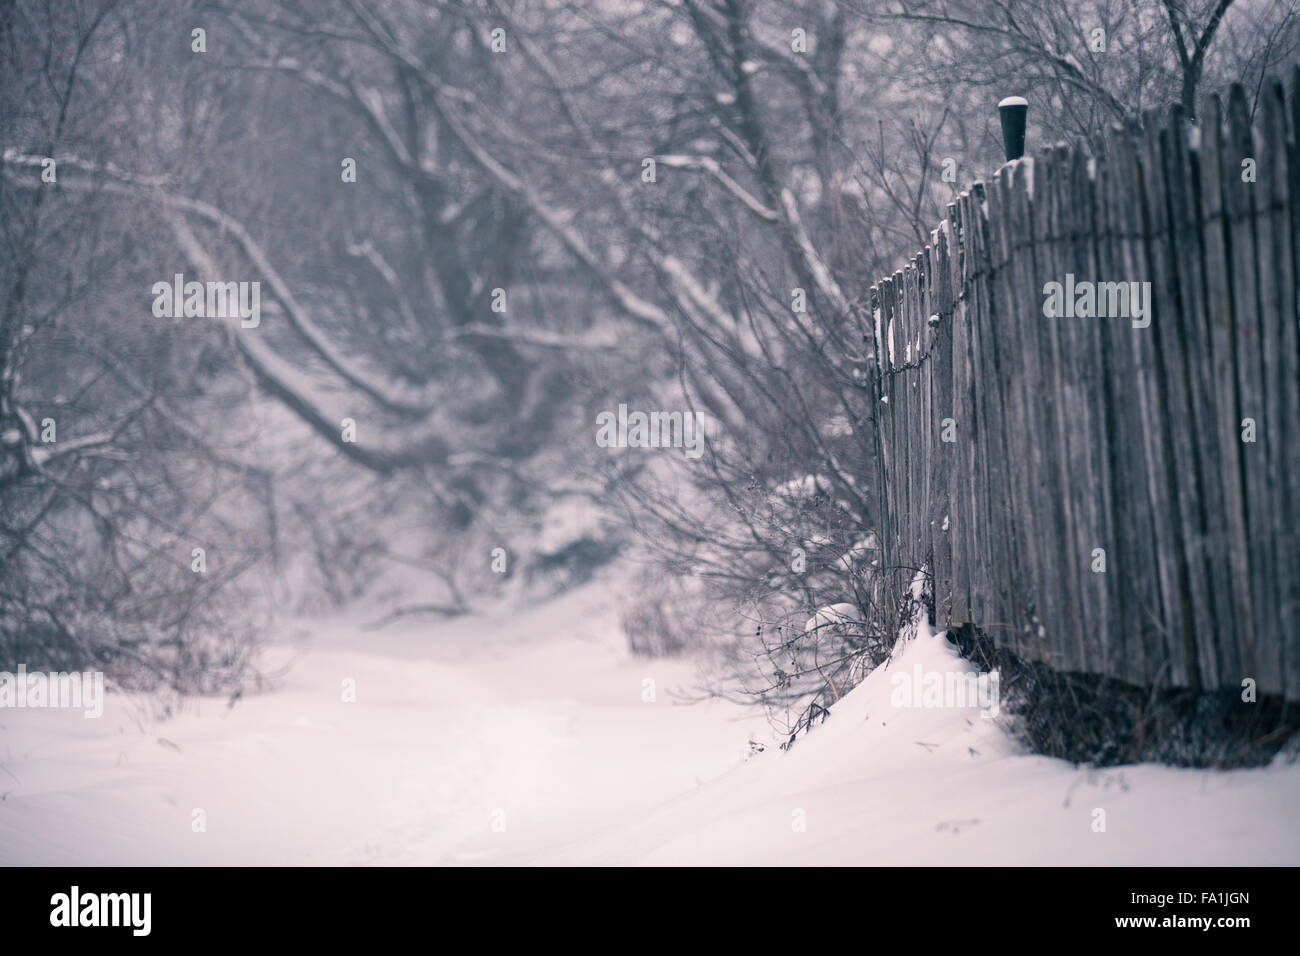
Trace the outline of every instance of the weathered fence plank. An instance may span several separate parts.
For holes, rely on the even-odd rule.
[[[991,447],[989,409],[989,378],[986,368],[990,349],[986,325],[987,308],[987,265],[983,211],[981,198],[974,185],[965,200],[967,205],[967,270],[970,277],[968,313],[971,332],[969,363],[971,374],[970,400],[972,422],[971,523],[975,532],[972,538],[973,570],[971,602],[973,618],[991,629],[1003,627],[1003,620],[997,611],[998,604],[989,552],[993,545],[991,489],[989,455]]]
[[[1172,565],[1174,591],[1168,612],[1166,636],[1171,682],[1178,686],[1200,687],[1195,650],[1195,632],[1214,627],[1209,617],[1205,577],[1192,549],[1198,502],[1194,478],[1195,466],[1191,446],[1191,418],[1182,359],[1186,347],[1182,327],[1183,305],[1179,289],[1175,240],[1172,233],[1162,137],[1155,114],[1148,114],[1141,141],[1148,255],[1151,271],[1153,313],[1150,326],[1142,331],[1153,340],[1156,412],[1159,417],[1164,470],[1153,480],[1163,482],[1169,503],[1168,522],[1172,554],[1178,558]]]
[[[957,425],[959,439],[952,449],[953,465],[950,472],[949,505],[952,524],[953,566],[954,583],[952,601],[952,617],[955,624],[972,622],[971,592],[974,567],[973,526],[974,424],[971,408],[970,331],[969,313],[970,283],[966,266],[967,252],[966,226],[968,205],[965,197],[959,197],[956,203],[949,207],[956,234],[956,241],[952,258],[954,293],[957,301],[952,320],[953,342],[953,417]]]
[[[1175,517],[1169,496],[1168,459],[1164,437],[1166,423],[1161,408],[1156,347],[1149,329],[1132,328],[1131,324],[1118,324],[1114,331],[1124,337],[1135,358],[1134,376],[1127,389],[1136,410],[1135,420],[1142,454],[1139,470],[1131,476],[1135,493],[1146,496],[1143,504],[1152,518],[1146,529],[1150,536],[1147,557],[1155,569],[1155,586],[1150,592],[1138,595],[1143,611],[1141,630],[1147,664],[1146,683],[1168,683],[1171,671],[1170,636],[1181,632],[1182,596],[1178,587],[1179,568],[1183,560],[1176,547],[1174,528]],[[1125,280],[1142,282],[1152,282],[1147,215],[1143,199],[1144,189],[1140,139],[1137,134],[1122,138],[1120,145],[1122,167],[1126,178],[1121,206]]]
[[[972,232],[976,268],[974,324],[978,332],[974,352],[976,375],[974,392],[979,426],[976,515],[981,569],[981,618],[986,629],[998,631],[1000,639],[1005,637],[1009,619],[1006,607],[1006,588],[1013,572],[1004,550],[1009,545],[1006,530],[1005,461],[1000,451],[1002,444],[1001,430],[1005,421],[1000,407],[997,356],[998,348],[993,316],[992,273],[985,191],[983,184],[976,182],[972,192],[972,205],[975,217]]]
[[[1033,202],[1030,208],[1032,231],[1029,252],[1031,271],[1029,281],[1020,287],[1033,295],[1024,295],[1031,335],[1027,340],[1027,364],[1034,366],[1037,392],[1034,442],[1045,463],[1039,475],[1035,504],[1042,543],[1039,552],[1043,560],[1040,577],[1045,590],[1035,598],[1041,623],[1034,658],[1060,664],[1062,648],[1068,639],[1060,624],[1070,616],[1073,590],[1070,582],[1061,580],[1063,569],[1073,559],[1065,553],[1066,518],[1063,493],[1066,462],[1061,451],[1060,404],[1057,398],[1054,338],[1051,324],[1043,321],[1043,300],[1039,291],[1055,272],[1051,244],[1051,160],[1047,154],[1033,159]]]
[[[1077,432],[1077,403],[1079,399],[1072,381],[1072,328],[1069,319],[1047,320],[1051,389],[1057,400],[1054,436],[1057,456],[1063,467],[1060,472],[1059,505],[1062,512],[1060,545],[1064,559],[1059,566],[1065,577],[1065,589],[1069,597],[1069,609],[1053,629],[1053,662],[1062,669],[1081,670],[1086,666],[1082,651],[1085,622],[1085,575],[1090,573],[1088,543],[1080,537],[1080,437]],[[1044,157],[1049,159],[1048,192],[1043,198],[1048,207],[1047,251],[1049,256],[1045,279],[1064,283],[1070,270],[1066,245],[1068,224],[1068,173],[1065,149],[1055,148]]]
[[[1108,452],[1112,465],[1112,499],[1115,511],[1114,556],[1123,571],[1116,594],[1118,639],[1112,649],[1124,659],[1112,661],[1110,673],[1138,684],[1155,672],[1148,655],[1149,597],[1158,590],[1153,551],[1152,515],[1145,496],[1145,480],[1134,483],[1135,476],[1143,476],[1145,464],[1139,406],[1132,395],[1137,376],[1136,353],[1131,339],[1140,330],[1116,329],[1114,335],[1103,336],[1104,377],[1100,389],[1109,412]],[[1118,126],[1108,135],[1104,156],[1098,160],[1098,175],[1105,218],[1100,238],[1104,251],[1099,262],[1108,275],[1122,276],[1129,270],[1131,236],[1125,208],[1134,201],[1130,191],[1133,173],[1123,142],[1128,133]]]
[[[1212,543],[1223,541],[1226,535],[1225,506],[1217,459],[1213,398],[1216,384],[1210,376],[1213,366],[1205,290],[1202,232],[1198,212],[1198,175],[1194,154],[1188,149],[1188,128],[1180,105],[1170,111],[1168,129],[1161,135],[1178,281],[1178,335],[1174,357],[1180,363],[1185,382],[1188,420],[1183,431],[1188,441],[1191,523],[1185,529],[1184,549],[1193,571],[1193,590],[1203,603],[1198,606],[1201,613],[1193,634],[1196,662],[1202,686],[1217,687],[1223,683],[1217,642],[1234,638],[1230,576],[1221,573],[1224,555],[1214,555]]]
[[[1251,606],[1245,499],[1242,478],[1239,405],[1236,386],[1236,364],[1227,238],[1223,199],[1223,127],[1221,106],[1216,96],[1207,103],[1201,123],[1201,211],[1207,307],[1212,365],[1209,373],[1214,385],[1217,463],[1224,495],[1224,514],[1227,536],[1218,546],[1220,554],[1226,553],[1232,592],[1233,640],[1219,642],[1220,672],[1226,675],[1243,674],[1242,647],[1254,647],[1254,620]]]
[[[1237,386],[1241,404],[1241,419],[1252,419],[1261,433],[1269,428],[1264,391],[1263,345],[1261,339],[1261,303],[1259,297],[1255,194],[1255,184],[1242,181],[1243,161],[1257,158],[1245,92],[1237,85],[1230,91],[1224,169],[1224,197],[1230,252],[1230,275],[1237,363]],[[1276,609],[1270,605],[1274,570],[1268,529],[1274,520],[1269,511],[1268,477],[1265,440],[1242,444],[1252,608],[1255,620],[1256,643],[1249,650],[1242,648],[1245,676],[1255,677],[1264,693],[1281,690],[1280,661],[1273,651],[1281,647],[1267,638]]]
[[[936,312],[939,319],[935,332],[931,365],[933,377],[933,415],[932,428],[934,432],[931,507],[933,554],[932,577],[935,597],[936,625],[945,628],[952,625],[953,564],[951,507],[949,498],[952,466],[952,445],[943,441],[944,420],[951,417],[953,404],[953,300],[951,266],[949,249],[951,229],[946,221],[937,231],[936,255],[933,274],[937,289]]]
[[[1008,586],[1004,590],[1004,600],[1009,616],[1004,645],[1017,653],[1024,653],[1025,605],[1022,596],[1032,590],[1035,569],[1031,559],[1032,544],[1025,535],[1026,518],[1030,513],[1025,487],[1030,472],[1021,459],[1025,452],[1023,412],[1025,406],[1022,394],[1018,394],[1019,374],[1017,355],[1014,300],[1018,298],[1011,273],[1011,249],[1016,231],[1012,222],[1010,180],[1014,167],[1009,165],[1000,170],[987,189],[991,277],[994,321],[992,325],[999,397],[1000,428],[998,432],[998,473],[1005,483],[1007,497],[1001,506],[1008,518],[1000,532],[1009,535],[1000,561],[1006,562],[1002,576]]]
[[[1290,102],[1283,101],[1278,119],[1284,154],[1287,158],[1285,178],[1275,182],[1275,202],[1283,205],[1279,215],[1278,232],[1285,235],[1290,255],[1288,274],[1290,299],[1284,288],[1281,300],[1281,354],[1280,379],[1283,390],[1284,448],[1293,450],[1300,446],[1300,324],[1296,321],[1300,316],[1300,152],[1300,84],[1300,68],[1294,72]],[[1293,531],[1281,539],[1288,569],[1282,605],[1278,610],[1278,619],[1293,622],[1300,613],[1300,534],[1293,533],[1300,524],[1300,469],[1284,466],[1281,478],[1286,484],[1284,526]],[[1300,699],[1300,641],[1282,645],[1287,699]]]
[[[1295,469],[1288,467],[1300,438],[1300,371],[1297,367],[1297,329],[1295,304],[1295,281],[1290,220],[1291,192],[1288,176],[1285,94],[1279,83],[1269,83],[1263,91],[1258,132],[1260,234],[1261,326],[1266,372],[1267,412],[1270,424],[1263,440],[1268,452],[1268,480],[1274,521],[1292,533],[1273,537],[1275,594],[1272,601],[1276,620],[1293,621],[1298,607],[1297,594],[1300,589],[1300,518],[1290,492],[1296,480]],[[1280,642],[1277,649],[1283,689],[1293,693],[1298,689],[1293,678],[1296,664]]]

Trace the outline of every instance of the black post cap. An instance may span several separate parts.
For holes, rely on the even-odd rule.
[[[1008,162],[1021,158],[1024,154],[1028,102],[1023,98],[1016,95],[1003,99],[998,105],[1000,115],[1006,159]]]

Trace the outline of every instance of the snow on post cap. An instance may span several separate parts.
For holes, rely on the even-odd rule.
[[[1010,96],[1001,100],[998,104],[998,108],[1017,106],[1028,106],[1028,102],[1025,98],[1018,96]]]

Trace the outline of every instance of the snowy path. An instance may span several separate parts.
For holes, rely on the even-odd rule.
[[[772,749],[747,763],[741,758],[748,735],[764,726],[758,713],[723,704],[674,706],[669,690],[690,682],[689,666],[627,657],[607,594],[597,585],[528,612],[366,631],[343,625],[317,631],[276,692],[243,698],[232,710],[224,700],[200,700],[169,721],[151,721],[129,698],[111,697],[100,721],[60,711],[0,710],[0,863],[82,864],[732,863],[1300,863],[1300,765],[1224,773],[1139,766],[1094,773],[1018,752],[997,725],[972,711],[890,708],[890,676],[898,667],[948,670],[960,665],[942,639],[922,633],[886,671],[879,671],[835,707],[830,720],[786,755]],[[642,679],[657,680],[657,702],[642,702]],[[356,680],[357,702],[341,701],[346,678]],[[1106,832],[1092,830],[1095,809],[1106,810]],[[196,807],[206,814],[206,832],[191,828]]]

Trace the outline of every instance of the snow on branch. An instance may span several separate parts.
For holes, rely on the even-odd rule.
[[[375,376],[344,356],[314,321],[292,293],[288,284],[273,266],[265,252],[240,221],[206,202],[174,194],[162,188],[157,179],[137,177],[109,165],[93,163],[68,156],[60,158],[60,165],[87,173],[109,175],[114,182],[94,184],[94,188],[113,193],[146,196],[166,208],[190,213],[218,228],[223,234],[231,236],[243,250],[282,307],[291,327],[338,375],[386,408],[413,417],[424,417],[431,409],[433,398],[409,390],[399,390],[380,382]],[[4,165],[40,168],[43,157],[22,154],[13,148],[4,152]],[[60,183],[71,188],[90,189],[92,184],[71,181]]]

